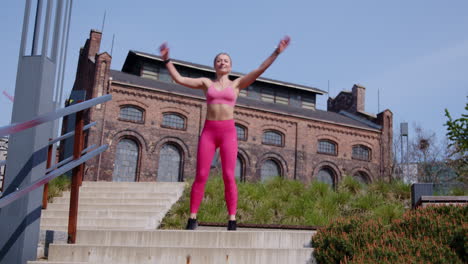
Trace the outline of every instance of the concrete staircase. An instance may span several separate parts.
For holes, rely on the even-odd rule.
[[[309,246],[313,231],[256,230],[240,229],[234,232],[223,229],[200,229],[195,231],[175,230],[156,230],[160,222],[172,204],[179,198],[183,191],[184,184],[160,183],[116,183],[84,182],[80,192],[79,218],[76,244],[56,243],[50,244],[48,252],[48,261],[30,261],[29,264],[42,263],[69,264],[167,264],[228,264],[269,264],[298,263],[302,264],[315,263],[312,255],[313,249]],[[58,199],[42,214],[41,229],[66,230],[68,209],[66,205],[68,193],[62,198]]]
[[[122,229],[129,230],[156,229],[164,216],[175,202],[179,199],[183,192],[185,183],[174,183],[134,182],[130,183],[122,182],[83,182],[79,196],[78,229]],[[41,220],[41,230],[50,230],[67,231],[68,223],[69,200],[70,192],[64,192],[62,197],[55,198],[53,202],[49,204],[47,210],[43,210]]]

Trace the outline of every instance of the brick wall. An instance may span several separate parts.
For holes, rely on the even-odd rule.
[[[85,64],[81,55],[74,89],[87,89],[89,96],[96,97],[108,93],[112,94],[113,100],[104,105],[93,107],[89,113],[89,121],[98,121],[98,125],[91,129],[87,138],[87,145],[96,144],[109,144],[109,150],[86,163],[86,180],[99,180],[112,181],[117,143],[124,138],[129,138],[137,142],[139,149],[138,167],[136,181],[157,181],[159,156],[162,146],[167,143],[175,144],[182,155],[181,166],[181,173],[184,179],[194,177],[196,166],[196,156],[198,140],[205,117],[206,105],[204,99],[186,95],[169,93],[156,87],[140,87],[134,84],[109,80],[111,57],[106,53],[99,54],[100,32],[91,31],[90,38],[81,53],[88,55],[88,59]],[[328,168],[334,172],[335,181],[339,181],[343,176],[363,172],[373,180],[389,175],[389,167],[391,166],[392,114],[388,109],[377,116],[377,123],[382,129],[369,129],[273,112],[252,107],[236,106],[235,113],[236,122],[247,128],[247,141],[239,141],[239,155],[245,163],[245,176],[248,181],[260,180],[260,168],[265,160],[273,159],[280,165],[283,177],[291,179],[297,179],[307,183],[313,180],[321,168]],[[355,85],[352,92],[343,92],[334,99],[329,99],[328,105],[329,111],[347,110],[354,113],[359,110],[364,111],[365,88]],[[173,112],[185,117],[187,124],[184,130],[167,129],[161,126],[164,112]],[[120,108],[125,105],[133,105],[144,110],[144,122],[139,123],[119,119]],[[281,132],[285,137],[284,146],[272,146],[262,144],[262,133],[269,128]],[[322,139],[333,141],[338,145],[337,155],[317,154],[318,141]],[[372,150],[369,162],[352,158],[352,148],[356,145],[362,145]],[[94,60],[88,60],[90,56],[94,56]]]

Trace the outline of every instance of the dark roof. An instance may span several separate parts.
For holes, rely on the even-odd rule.
[[[288,115],[292,115],[335,123],[353,126],[362,128],[375,130],[375,128],[364,123],[345,116],[338,113],[320,110],[312,110],[271,103],[240,96],[237,100],[237,105],[267,110],[268,111],[279,112]],[[177,84],[154,80],[114,70],[111,70],[110,74],[114,81],[131,84],[144,87],[149,89],[154,88],[159,90],[192,96],[198,97],[203,100],[205,96],[202,90],[194,89],[190,89]]]
[[[288,82],[280,81],[267,78],[260,77],[255,81],[262,82],[271,83],[289,87],[296,89],[303,90],[320,94],[325,94],[328,93],[318,88],[302,85],[296,84]],[[164,61],[160,56],[148,53],[137,51],[130,50],[124,63],[122,70],[124,72],[129,72],[132,63],[135,59],[133,56],[145,57],[150,59],[160,61]],[[196,68],[204,71],[215,72],[213,68],[209,66],[188,62],[171,58],[172,62],[177,65],[182,65],[191,68]],[[245,75],[245,74],[237,72],[231,72],[231,76],[239,77]]]

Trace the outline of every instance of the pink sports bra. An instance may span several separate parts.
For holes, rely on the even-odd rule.
[[[231,106],[235,106],[236,96],[234,90],[231,86],[229,86],[225,88],[221,91],[217,90],[214,86],[214,84],[212,84],[208,89],[206,95],[207,100],[207,104],[226,104]]]

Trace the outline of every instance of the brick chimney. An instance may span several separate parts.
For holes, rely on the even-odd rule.
[[[355,84],[352,89],[353,106],[352,107],[355,112],[364,112],[365,108],[365,89],[367,89],[363,86]]]
[[[89,58],[93,58],[93,60],[98,52],[99,54],[100,45],[101,43],[102,33],[96,30],[91,30],[89,40],[89,45],[87,57]]]
[[[327,102],[327,111],[338,112],[342,110],[352,113],[364,113],[365,107],[365,87],[357,84],[354,84],[351,92],[347,91],[343,91],[338,94],[335,98],[329,98]]]

